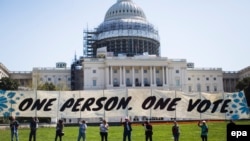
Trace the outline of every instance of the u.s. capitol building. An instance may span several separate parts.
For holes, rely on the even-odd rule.
[[[185,59],[173,59],[160,56],[160,43],[158,31],[153,25],[147,21],[146,15],[142,9],[131,0],[117,0],[117,2],[108,9],[105,15],[104,21],[94,29],[84,29],[84,40],[83,55],[79,58],[75,58],[69,69],[65,63],[57,63],[56,67],[48,68],[35,68],[31,71],[23,72],[10,72],[4,65],[0,63],[0,78],[7,77],[18,80],[21,89],[36,89],[37,86],[47,82],[52,83],[56,86],[58,90],[76,90],[99,89],[113,89],[136,88],[147,88],[167,90],[175,90],[187,92],[209,92],[207,93],[230,92],[235,91],[234,87],[239,80],[250,75],[250,69],[247,67],[237,72],[225,72],[220,68],[195,68],[194,63],[190,63]]]

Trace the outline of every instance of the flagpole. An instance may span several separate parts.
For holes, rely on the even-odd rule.
[[[177,108],[176,110],[175,108],[175,120],[177,120],[176,113]],[[175,91],[175,99],[176,97],[176,89]],[[177,107],[177,106],[176,105],[176,107]]]
[[[150,108],[150,118],[149,119],[153,118],[152,117],[152,108]],[[152,86],[151,88],[151,97],[152,95]]]
[[[105,108],[103,108],[104,112],[103,110],[104,114],[103,112],[104,115],[103,117],[106,121],[107,120],[106,117]],[[104,88],[103,91],[103,98],[105,96],[104,93]]]
[[[199,92],[199,97],[201,100],[201,84],[199,82],[198,86],[199,90],[198,88]],[[200,121],[202,116],[200,112]]]
[[[81,91],[79,89],[79,98],[81,98]],[[82,111],[80,109],[80,121],[81,119],[81,115]]]

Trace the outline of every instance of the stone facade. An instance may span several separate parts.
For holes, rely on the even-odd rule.
[[[9,71],[1,62],[0,64],[0,79],[4,77],[9,77]]]
[[[186,84],[186,88],[188,92],[203,92],[214,93],[223,92],[223,72],[221,68],[191,68],[187,70],[187,77]]]
[[[105,59],[101,58],[88,58],[84,59],[83,63],[84,83],[84,89],[111,89],[136,87],[139,88],[143,87],[148,88],[153,88],[169,90],[179,90],[187,92],[191,92],[198,91],[214,93],[221,92],[223,91],[222,74],[222,69],[218,68],[204,69],[193,69],[187,68],[187,63],[185,59],[173,60],[175,59],[169,59],[165,57],[139,56],[134,57],[109,57]],[[196,87],[200,84],[200,90]]]
[[[70,68],[33,68],[32,75],[32,88],[35,89],[40,85],[41,85],[47,82],[47,83],[51,83],[55,85],[57,90],[71,90],[71,77]]]

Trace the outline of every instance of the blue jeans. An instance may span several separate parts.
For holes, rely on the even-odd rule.
[[[78,141],[82,140],[80,139],[83,138],[83,141],[87,140],[86,139],[86,134],[84,133],[79,133],[78,137]]]
[[[18,141],[18,131],[13,132],[15,131],[11,131],[11,141],[14,141],[14,135],[16,139],[16,141]]]

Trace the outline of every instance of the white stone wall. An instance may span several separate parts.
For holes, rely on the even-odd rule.
[[[250,77],[250,66],[247,67],[239,71],[239,77],[241,81],[243,78]]]
[[[131,87],[136,88],[142,88],[140,87],[149,88],[155,88],[167,90],[180,90],[186,92],[207,92],[212,93],[223,92],[223,73],[221,68],[186,68],[187,64],[185,59],[181,59],[177,60],[173,59],[169,59],[165,57],[145,56],[136,56],[134,57],[109,57],[105,59],[97,58],[88,58],[84,59],[83,64],[83,70],[84,89],[110,89]],[[71,75],[70,68],[34,68],[32,72],[32,87],[34,88],[37,86],[46,82],[52,83],[56,86],[62,90],[70,90],[71,82]],[[8,77],[8,74],[6,72],[5,67],[0,67],[0,77]],[[240,73],[241,77],[245,77],[250,75],[249,69],[245,68]],[[146,78],[148,85],[144,82]]]
[[[195,68],[193,69],[188,69],[187,72],[187,80],[186,86],[187,92],[205,92],[214,93],[223,92],[223,73],[221,68]]]
[[[0,79],[4,77],[9,77],[9,73],[8,75],[9,72],[7,68],[1,63],[0,64]]]
[[[182,90],[186,88],[184,86],[186,78],[186,59],[175,60],[162,57],[150,56],[137,56],[135,57],[109,57],[105,59],[92,58],[88,58],[84,59],[83,63],[84,75],[84,89],[109,89],[131,87],[145,87],[154,88],[159,87],[157,88],[176,90]]]
[[[85,59],[85,61],[83,61],[83,68],[84,76],[83,74],[84,85],[83,89],[105,89],[105,68],[104,59]]]
[[[33,68],[32,75],[32,85],[34,89],[38,86],[43,84],[47,82],[50,83],[54,84],[58,90],[70,90],[71,88],[71,75],[70,68]]]

